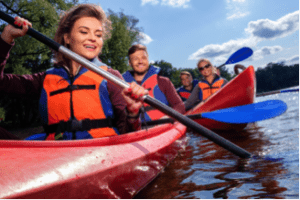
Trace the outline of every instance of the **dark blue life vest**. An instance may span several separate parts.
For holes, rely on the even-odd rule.
[[[191,94],[194,87],[198,84],[198,80],[193,80],[192,85],[193,85],[192,90],[188,90],[183,87],[185,86],[181,86],[181,87],[177,89],[177,93],[178,93],[182,100],[182,101],[186,101],[189,97]]]

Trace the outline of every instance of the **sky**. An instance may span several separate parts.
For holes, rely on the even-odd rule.
[[[93,3],[101,6],[106,11],[110,9],[115,12],[122,12],[126,15],[133,16],[139,20],[137,27],[144,29],[140,34],[144,36],[142,43],[147,46],[150,62],[163,60],[170,63],[176,68],[196,68],[197,61],[203,58],[209,59],[213,65],[218,66],[226,62],[227,60],[234,52],[243,47],[250,47],[254,52],[251,57],[239,63],[246,66],[253,65],[255,69],[259,68],[263,68],[269,63],[284,62],[288,65],[299,63],[299,0],[235,0],[193,0],[80,0],[80,3]],[[233,68],[234,64],[225,65],[229,72],[233,72]]]

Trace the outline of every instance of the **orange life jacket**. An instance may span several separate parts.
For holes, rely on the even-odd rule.
[[[99,75],[84,68],[80,70],[79,74],[75,76],[73,81],[69,76],[68,72],[62,67],[57,67],[47,70],[43,85],[43,88],[40,100],[40,111],[44,124],[46,124],[46,129],[50,127],[55,127],[56,131],[51,130],[47,138],[48,139],[54,139],[55,135],[57,138],[57,130],[63,139],[79,139],[96,138],[115,135],[118,133],[117,129],[110,124],[100,126],[101,122],[106,122],[105,120],[114,118],[113,108],[109,98],[109,95],[107,89],[107,81],[105,80]],[[86,127],[82,127],[75,131],[69,131],[67,130],[60,132],[59,128],[61,124],[68,125],[73,123],[74,121],[82,124]],[[101,68],[107,69],[107,65]]]
[[[200,100],[204,100],[206,99],[221,88],[225,82],[226,81],[222,78],[220,77],[215,80],[214,80],[213,84],[209,84],[207,81],[203,81],[203,80],[198,83],[198,85],[201,90],[202,94],[199,94],[199,98]]]
[[[158,96],[154,94],[156,93],[154,92],[158,93],[159,92],[155,90],[159,90],[161,94],[165,98],[164,94],[161,92],[158,86],[157,78],[157,74],[153,74],[155,75],[150,76],[147,80],[143,82],[142,86],[149,91],[149,96],[156,98]],[[156,109],[154,109],[150,106],[148,104],[144,103],[145,110],[147,115],[148,115],[150,119],[145,121],[158,119],[166,115],[160,111]],[[167,101],[164,103],[168,105],[168,102]]]

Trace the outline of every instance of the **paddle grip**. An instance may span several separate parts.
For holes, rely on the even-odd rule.
[[[220,146],[224,148],[238,156],[242,158],[250,158],[251,154],[245,150],[232,143],[224,138],[218,135],[212,131],[200,125],[194,121],[183,115],[178,112],[153,98],[149,96],[145,96],[144,102],[170,116],[177,120],[184,125],[190,128],[194,131],[199,133],[205,137],[211,140]]]
[[[45,36],[32,28],[29,27],[27,34],[38,40],[51,48],[56,51],[58,51],[59,47],[61,46],[60,44]],[[14,24],[14,18],[13,18],[2,11],[0,11],[0,18],[17,28],[21,28],[20,29],[22,28],[15,25]]]

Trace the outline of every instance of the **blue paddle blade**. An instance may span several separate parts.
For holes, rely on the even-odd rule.
[[[278,116],[282,114],[286,111],[287,107],[286,103],[280,100],[267,100],[269,101],[264,101],[262,102],[235,107],[224,109],[206,113],[202,113],[202,117],[205,118],[211,119],[222,122],[229,123],[239,124],[248,123],[269,119]]]
[[[241,61],[246,59],[252,55],[253,53],[252,49],[251,49],[247,47],[244,47],[240,49],[230,56],[231,57],[227,60],[225,64],[233,64]]]

